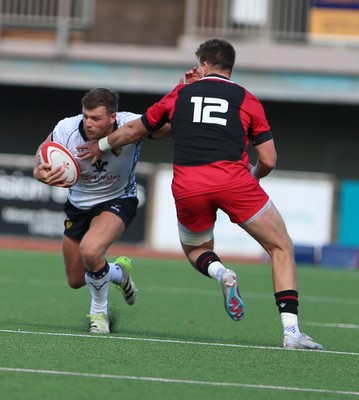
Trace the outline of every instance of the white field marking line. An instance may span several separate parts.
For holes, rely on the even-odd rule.
[[[18,368],[12,368],[0,367],[0,371],[7,372],[42,374],[66,376],[73,376],[77,377],[107,379],[129,380],[178,384],[195,385],[242,388],[246,388],[266,390],[277,390],[295,392],[320,393],[328,394],[349,395],[359,396],[359,392],[344,391],[310,388],[291,387],[270,385],[252,384],[244,384],[233,382],[218,382],[194,380],[153,377],[126,375],[98,374],[65,371],[51,370],[24,369]]]
[[[343,298],[345,299],[338,297],[330,297],[316,296],[302,295],[304,296],[300,296],[300,301],[305,301],[313,303],[322,303],[333,304],[354,305],[359,305],[359,298]]]
[[[22,280],[21,282],[11,277],[0,276],[0,283],[13,284],[19,284],[23,285],[24,284],[28,284],[36,286],[48,286],[63,287],[67,287],[66,281],[62,280],[50,280],[38,278],[36,279]]]
[[[190,341],[167,339],[144,338],[136,337],[130,337],[93,334],[74,334],[55,332],[25,331],[0,329],[0,333],[11,333],[33,335],[55,336],[62,337],[74,337],[78,338],[103,339],[145,342],[190,345],[206,346],[235,348],[254,349],[274,350],[283,351],[313,352],[314,350],[298,349],[288,350],[281,347],[262,346],[254,345],[243,345],[239,344],[207,342]],[[359,356],[359,353],[353,352],[344,352],[338,351],[325,350],[321,351],[314,351],[317,354],[331,354],[342,355]]]
[[[352,324],[334,323],[327,323],[309,322],[301,322],[301,325],[315,326],[329,328],[333,328],[352,329],[359,329],[359,324]]]

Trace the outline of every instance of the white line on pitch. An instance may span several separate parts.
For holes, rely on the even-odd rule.
[[[167,383],[176,384],[195,385],[212,386],[223,387],[246,388],[268,390],[274,390],[296,392],[319,393],[327,394],[359,396],[359,392],[330,390],[326,389],[306,388],[268,385],[248,384],[233,382],[218,382],[194,380],[153,377],[125,375],[99,374],[52,370],[23,369],[19,368],[12,368],[0,367],[0,371],[7,372],[26,373],[54,375],[67,376],[86,377],[102,379],[110,379],[127,380]]]
[[[279,347],[262,346],[254,345],[246,345],[226,343],[217,343],[179,340],[148,338],[115,336],[109,335],[79,334],[75,334],[56,332],[24,331],[20,330],[10,330],[0,329],[0,333],[10,333],[19,334],[52,336],[65,337],[76,337],[94,339],[101,339],[116,340],[131,341],[174,344],[206,346],[239,348],[250,349],[257,349],[287,351],[312,352],[312,350],[299,349],[289,350]],[[346,355],[359,356],[359,353],[353,352],[348,352],[324,350],[322,351],[315,352],[317,354],[331,354]]]
[[[352,329],[359,329],[359,324],[354,324],[334,323],[329,323],[309,322],[301,322],[302,325],[315,326],[329,328],[333,328]]]

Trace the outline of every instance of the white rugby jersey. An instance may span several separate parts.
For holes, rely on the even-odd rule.
[[[143,141],[141,140],[136,143],[124,146],[120,156],[116,156],[110,151],[104,152],[101,158],[97,161],[95,165],[91,165],[91,158],[86,160],[78,160],[79,151],[75,148],[86,143],[86,137],[82,127],[83,114],[78,115],[66,118],[58,122],[52,133],[52,140],[65,146],[71,153],[78,162],[80,168],[81,174],[79,181],[72,187],[68,190],[68,200],[76,207],[80,209],[89,209],[95,205],[118,197],[125,198],[137,196],[137,187],[135,177],[135,169],[140,151]],[[115,125],[114,129],[123,125],[127,122],[139,118],[141,115],[128,112],[117,112]]]

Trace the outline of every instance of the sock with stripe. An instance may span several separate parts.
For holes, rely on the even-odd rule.
[[[85,279],[86,283],[90,290],[91,296],[91,303],[90,314],[93,315],[102,312],[107,315],[108,296],[108,292],[109,286],[108,284],[110,280],[109,271],[110,268],[107,261],[103,268],[98,271],[94,272],[88,271],[85,274]]]
[[[225,268],[218,257],[213,251],[209,251],[202,254],[198,258],[196,262],[196,269],[203,274],[214,279],[219,280],[222,273]]]
[[[298,324],[298,292],[294,290],[285,290],[274,294],[282,322],[284,334],[297,338],[301,336]]]

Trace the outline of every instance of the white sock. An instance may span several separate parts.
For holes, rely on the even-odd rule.
[[[298,322],[298,318],[296,314],[288,313],[280,313],[283,326],[283,331],[285,335],[288,335],[292,337],[297,338],[301,336],[301,333],[299,329]]]
[[[107,309],[108,301],[108,293],[110,277],[108,273],[100,279],[96,279],[92,277],[85,273],[85,279],[86,283],[90,290],[91,296],[91,302],[90,313],[91,315],[96,314],[103,312],[107,315],[108,313]]]
[[[119,284],[121,281],[123,274],[122,270],[117,264],[113,263],[108,263],[109,265],[109,277],[110,281],[116,284]]]
[[[209,276],[218,281],[220,281],[220,278],[224,270],[226,269],[221,262],[217,261],[213,261],[209,266],[208,268],[208,272]]]

